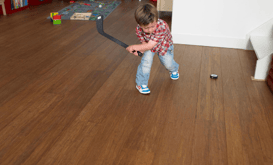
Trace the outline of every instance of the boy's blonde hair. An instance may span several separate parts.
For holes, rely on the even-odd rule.
[[[157,10],[155,6],[149,3],[146,4],[138,6],[135,12],[135,18],[137,23],[141,26],[146,26],[153,22],[158,20],[158,14]]]

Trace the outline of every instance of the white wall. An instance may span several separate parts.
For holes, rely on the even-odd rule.
[[[220,47],[244,49],[252,49],[247,46],[249,41],[248,34],[253,30],[273,17],[273,0],[173,0],[172,25],[172,34],[174,43],[179,44],[200,45],[207,46]]]

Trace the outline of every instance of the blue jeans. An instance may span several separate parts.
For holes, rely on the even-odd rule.
[[[144,52],[143,56],[137,70],[136,79],[136,84],[139,85],[147,85],[148,87],[148,82],[153,61],[153,56],[154,58],[155,53],[150,50],[149,50],[145,52]],[[159,58],[162,65],[164,65],[167,71],[168,70],[170,72],[177,72],[179,68],[179,64],[178,64],[174,61],[173,46],[174,45],[170,46],[167,52],[164,56],[158,55]]]

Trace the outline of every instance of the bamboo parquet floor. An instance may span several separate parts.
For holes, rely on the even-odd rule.
[[[58,11],[64,7],[69,5],[69,1],[53,1],[52,3],[33,8],[0,18],[0,165],[51,165],[55,164],[70,165],[194,165],[269,165],[273,164],[273,96],[265,82],[253,82],[250,77],[254,74],[256,59],[255,52],[244,50],[175,44],[175,59],[180,65],[180,79],[176,81],[170,79],[168,73],[155,55],[149,82],[150,95],[141,95],[135,88],[135,77],[140,58],[130,54],[123,48],[97,33],[94,21],[63,21],[60,26],[54,25],[46,19],[50,12]],[[125,0],[104,20],[104,28],[105,32],[128,44],[134,44],[138,43],[135,31],[134,9],[140,4],[149,1]],[[171,27],[171,16],[163,15],[161,16]],[[208,78],[213,73],[220,77],[216,81]]]

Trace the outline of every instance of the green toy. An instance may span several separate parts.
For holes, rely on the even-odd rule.
[[[61,19],[57,20],[53,20],[53,24],[56,25],[60,25],[61,23]]]
[[[61,23],[61,15],[56,15],[54,16],[53,17],[53,24],[56,25],[60,25]]]

